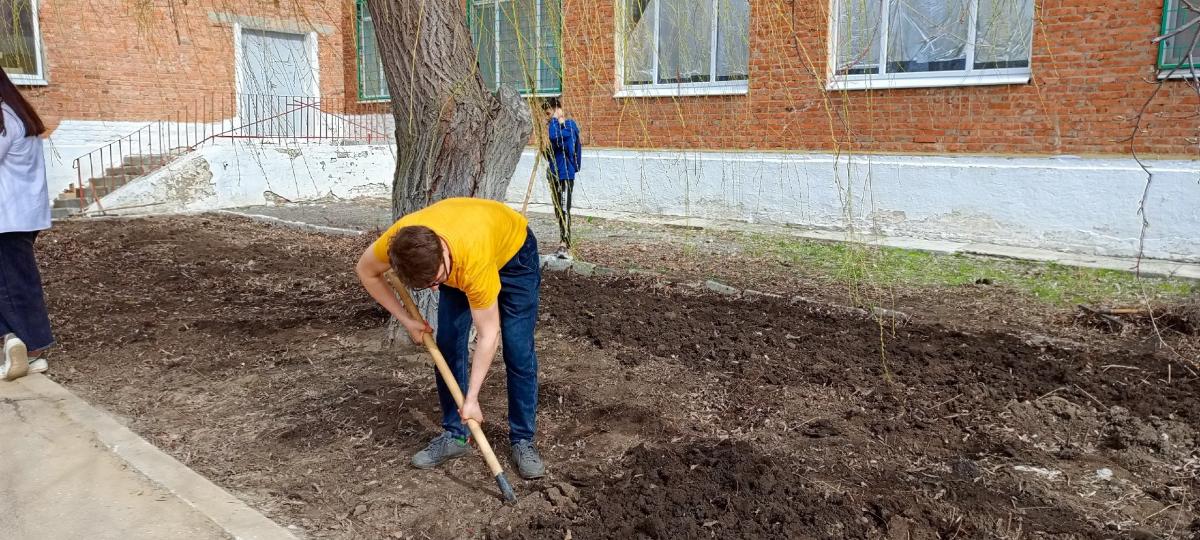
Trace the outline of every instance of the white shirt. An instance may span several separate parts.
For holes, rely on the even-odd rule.
[[[26,137],[24,125],[7,103],[0,105],[3,114],[5,133],[0,136],[0,233],[37,231],[50,228],[51,216],[42,139],[36,136]]]

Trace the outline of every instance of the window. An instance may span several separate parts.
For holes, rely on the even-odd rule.
[[[1200,52],[1193,45],[1200,23],[1195,21],[1200,14],[1190,9],[1180,0],[1166,0],[1164,4],[1162,31],[1162,36],[1181,29],[1180,33],[1159,42],[1158,67],[1164,71],[1163,77],[1172,71],[1177,72],[1171,75],[1185,77],[1191,75],[1192,69],[1200,69]],[[1191,2],[1195,6],[1200,7],[1200,2]]]
[[[373,22],[365,0],[356,0],[358,38],[357,42],[358,60],[358,95],[360,101],[384,101],[390,99],[389,91],[383,69],[382,59],[378,49]]]
[[[562,0],[468,0],[469,25],[476,48],[479,67],[486,86],[493,91],[503,84],[518,89],[523,95],[560,95],[562,73],[560,49],[562,29]]]
[[[836,0],[837,7],[831,30],[833,38],[830,85],[831,89],[929,87],[986,84],[1010,84],[1027,83],[1029,79],[1033,20],[1033,0]]]
[[[0,64],[15,84],[36,85],[45,85],[46,81],[41,53],[41,43],[36,0],[7,0],[0,8]]]
[[[750,9],[748,0],[620,0],[618,16],[622,26],[618,34],[618,96],[660,96],[746,93],[748,84],[749,66],[749,23]]]

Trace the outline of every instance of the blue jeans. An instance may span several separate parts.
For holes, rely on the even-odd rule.
[[[0,336],[11,332],[24,341],[30,352],[45,349],[54,343],[40,275],[36,262],[34,246],[39,232],[0,232]]]
[[[500,314],[501,340],[507,378],[510,440],[514,443],[533,439],[536,429],[536,414],[538,394],[538,367],[534,344],[534,332],[538,314],[541,274],[536,239],[532,231],[528,230],[526,241],[517,253],[499,272],[501,287],[498,300]],[[438,310],[437,342],[465,397],[469,380],[469,358],[468,343],[472,321],[467,295],[457,289],[442,284]],[[466,438],[470,433],[459,416],[457,405],[441,377],[435,372],[440,403],[443,413],[442,428],[458,437]]]

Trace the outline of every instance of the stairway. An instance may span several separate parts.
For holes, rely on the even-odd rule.
[[[169,161],[180,154],[174,151],[172,154],[151,154],[126,156],[119,167],[106,168],[104,176],[90,178],[87,182],[87,186],[76,186],[72,184],[53,201],[52,219],[62,219],[81,212],[91,203],[105,196],[135,179],[160,169]]]

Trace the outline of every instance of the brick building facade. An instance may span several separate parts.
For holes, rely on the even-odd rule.
[[[620,2],[567,0],[541,9],[561,9],[561,95],[585,126],[588,145],[604,147],[704,149],[847,150],[894,153],[1071,154],[1127,154],[1132,118],[1154,91],[1158,49],[1149,41],[1162,30],[1164,0],[1131,0],[1102,4],[1072,0],[1037,1],[1029,83],[869,90],[829,90],[828,79],[831,15],[829,2],[750,1],[748,87],[743,94],[617,97]],[[218,95],[236,92],[235,28],[304,34],[315,40],[321,97],[356,100],[363,87],[355,0],[335,2],[146,4],[142,9],[114,0],[87,1],[38,2],[45,84],[27,86],[24,91],[53,126],[60,120],[153,120]],[[1194,156],[1196,124],[1181,120],[1197,107],[1197,94],[1184,80],[1167,81],[1144,116],[1138,149],[1151,156]]]
[[[1137,152],[1161,169],[1147,204],[1160,218],[1145,240],[1147,255],[1200,261],[1200,216],[1195,210],[1200,95],[1186,78],[1154,84],[1161,76],[1188,74],[1193,29],[1158,46],[1150,40],[1191,20],[1179,0],[1125,0],[1102,3],[1073,0],[598,0],[462,0],[488,85],[513,84],[532,96],[558,95],[581,125],[588,159],[577,201],[598,208],[845,227],[847,218],[883,234],[953,238],[1109,254],[1135,253],[1141,232],[1137,209],[1146,175],[1129,157],[1133,120],[1151,95],[1136,138]],[[0,58],[9,74],[24,71],[20,85],[54,130],[57,165],[51,163],[52,189],[61,189],[76,178],[69,161],[144,123],[187,110],[190,118],[210,123],[236,113],[233,105],[204,105],[243,93],[272,92],[275,84],[340,104],[344,112],[383,112],[389,106],[363,0],[217,3],[211,2],[133,3],[105,0],[16,0],[37,14],[35,34],[0,47]],[[534,161],[529,150],[514,178],[524,185]],[[290,73],[252,84],[258,72]],[[378,183],[391,176],[386,167],[368,174]]]
[[[614,98],[615,65],[614,34],[617,29],[612,2],[569,2],[564,28],[564,100],[587,127],[591,145],[611,147],[658,147],[700,149],[850,150],[887,153],[1078,154],[1127,154],[1132,118],[1154,92],[1158,48],[1149,41],[1160,33],[1164,6],[1162,0],[1127,0],[1101,3],[1072,0],[1038,0],[1034,27],[1030,82],[1021,84],[868,90],[826,90],[831,11],[828,2],[751,1],[749,87],[746,95],[643,98]],[[1196,90],[1182,80],[1168,81],[1148,109],[1138,141],[1140,152],[1162,156],[1196,156],[1198,122],[1184,120],[1200,103]]]
[[[346,58],[353,67],[353,42],[346,44],[346,2],[220,2],[132,3],[115,0],[77,1],[34,0],[38,4],[46,83],[23,87],[23,91],[52,127],[65,120],[153,121],[190,107],[200,109],[207,101],[229,97],[236,89],[235,27],[301,35],[315,42],[321,96],[344,96]]]

